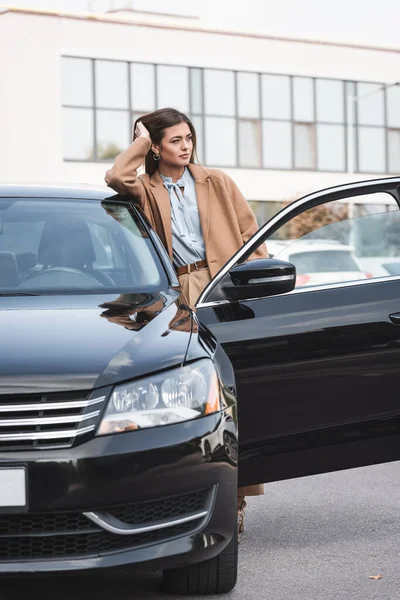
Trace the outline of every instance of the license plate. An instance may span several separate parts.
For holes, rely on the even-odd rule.
[[[27,503],[26,492],[26,471],[24,467],[18,467],[14,468],[0,468],[0,509],[9,508],[14,509],[26,507]]]

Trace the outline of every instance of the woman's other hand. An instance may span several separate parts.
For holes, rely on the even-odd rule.
[[[141,121],[138,121],[134,132],[134,138],[142,137],[146,139],[151,140],[149,132],[146,127],[145,127]]]

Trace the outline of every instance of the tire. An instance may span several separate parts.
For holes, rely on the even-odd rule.
[[[205,457],[207,462],[211,462],[212,458],[212,454],[210,445],[208,441],[206,440],[204,444],[204,451]]]
[[[224,452],[225,456],[229,463],[236,466],[238,463],[238,451],[237,442],[234,437],[229,432],[224,432],[223,436],[223,440],[224,446],[223,444]]]
[[[231,540],[224,550],[218,555],[212,559],[185,567],[167,570],[163,572],[163,591],[168,594],[183,595],[210,594],[217,594],[226,593],[230,591],[235,587],[237,579],[238,559],[238,539],[237,528],[235,528],[234,534]]]

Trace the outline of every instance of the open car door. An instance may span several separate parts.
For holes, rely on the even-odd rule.
[[[396,460],[400,459],[400,405],[397,395],[400,384],[400,226],[399,195],[400,178],[396,177],[338,186],[306,196],[285,207],[264,225],[219,272],[200,296],[196,308],[199,321],[214,333],[233,363],[238,391],[240,456],[239,485],[247,485]],[[278,248],[273,259],[248,260],[259,245],[270,242]],[[391,272],[381,265],[392,264]]]

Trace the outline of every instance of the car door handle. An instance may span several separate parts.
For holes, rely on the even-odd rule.
[[[398,313],[396,313],[389,315],[389,317],[393,324],[400,325],[400,312]]]

